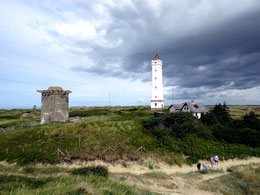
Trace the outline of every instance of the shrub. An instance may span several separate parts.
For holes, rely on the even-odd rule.
[[[190,113],[184,112],[176,112],[178,113],[174,113],[166,114],[163,116],[156,117],[147,119],[143,121],[143,127],[149,130],[154,132],[151,132],[157,137],[161,137],[161,136],[166,133],[161,133],[162,130],[166,130],[173,136],[178,138],[182,138],[186,137],[186,135],[191,133],[195,133],[200,136],[206,136],[207,139],[211,134],[210,130],[205,126]]]
[[[71,174],[74,175],[82,175],[84,176],[95,175],[99,176],[108,177],[108,169],[106,167],[102,166],[87,166],[89,167],[77,168],[71,171]]]
[[[219,173],[223,173],[224,172],[223,169],[207,169],[205,170],[200,170],[199,173],[202,174],[206,174]]]

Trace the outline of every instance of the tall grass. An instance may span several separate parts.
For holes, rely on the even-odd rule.
[[[7,175],[2,173],[2,170],[0,170],[0,194],[85,194],[89,193],[94,194],[152,194],[149,190],[143,189],[138,188],[138,187],[121,182],[112,180],[104,177],[93,175],[86,176],[65,174],[71,171],[70,169],[61,169],[54,166],[45,167],[41,166],[39,170],[39,166],[30,166],[31,171],[28,172],[28,167],[21,169],[17,166],[16,172],[11,172]],[[64,174],[58,176],[50,173],[50,169],[56,172],[62,172]],[[6,170],[10,168],[8,164],[1,164],[2,168]]]
[[[222,193],[223,194],[259,194],[260,186],[260,164],[251,164],[249,165],[241,165],[233,167],[228,168],[227,170],[229,173],[213,180],[209,180],[209,181],[203,183],[202,188],[205,189],[212,191],[217,191]]]

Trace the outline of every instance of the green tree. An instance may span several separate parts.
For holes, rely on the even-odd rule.
[[[243,118],[244,124],[245,122],[246,127],[248,127],[252,129],[258,130],[259,132],[260,128],[260,121],[257,117],[259,116],[257,115],[252,111],[250,113],[245,115]]]
[[[227,124],[231,122],[231,117],[229,113],[229,109],[225,102],[224,102],[222,106],[220,103],[215,105],[214,109],[212,111],[213,114],[217,117],[218,121],[222,124]]]

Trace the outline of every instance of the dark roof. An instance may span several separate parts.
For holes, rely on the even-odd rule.
[[[185,102],[183,105],[183,106],[186,105],[188,106],[191,111],[191,112],[196,113],[204,113],[208,112],[208,110],[204,105],[202,102]]]
[[[172,104],[169,108],[169,110],[172,106],[175,110],[181,110],[181,109],[183,105],[184,104]]]

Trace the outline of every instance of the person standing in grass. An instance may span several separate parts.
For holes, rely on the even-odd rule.
[[[211,155],[210,162],[213,169],[214,161],[214,160],[212,156]]]
[[[208,168],[207,162],[206,161],[203,165],[204,170],[207,170]]]
[[[215,155],[214,160],[216,165],[217,164],[218,166],[218,162],[219,160],[218,155]]]
[[[201,163],[199,161],[197,165],[198,171],[200,171],[201,165]]]

